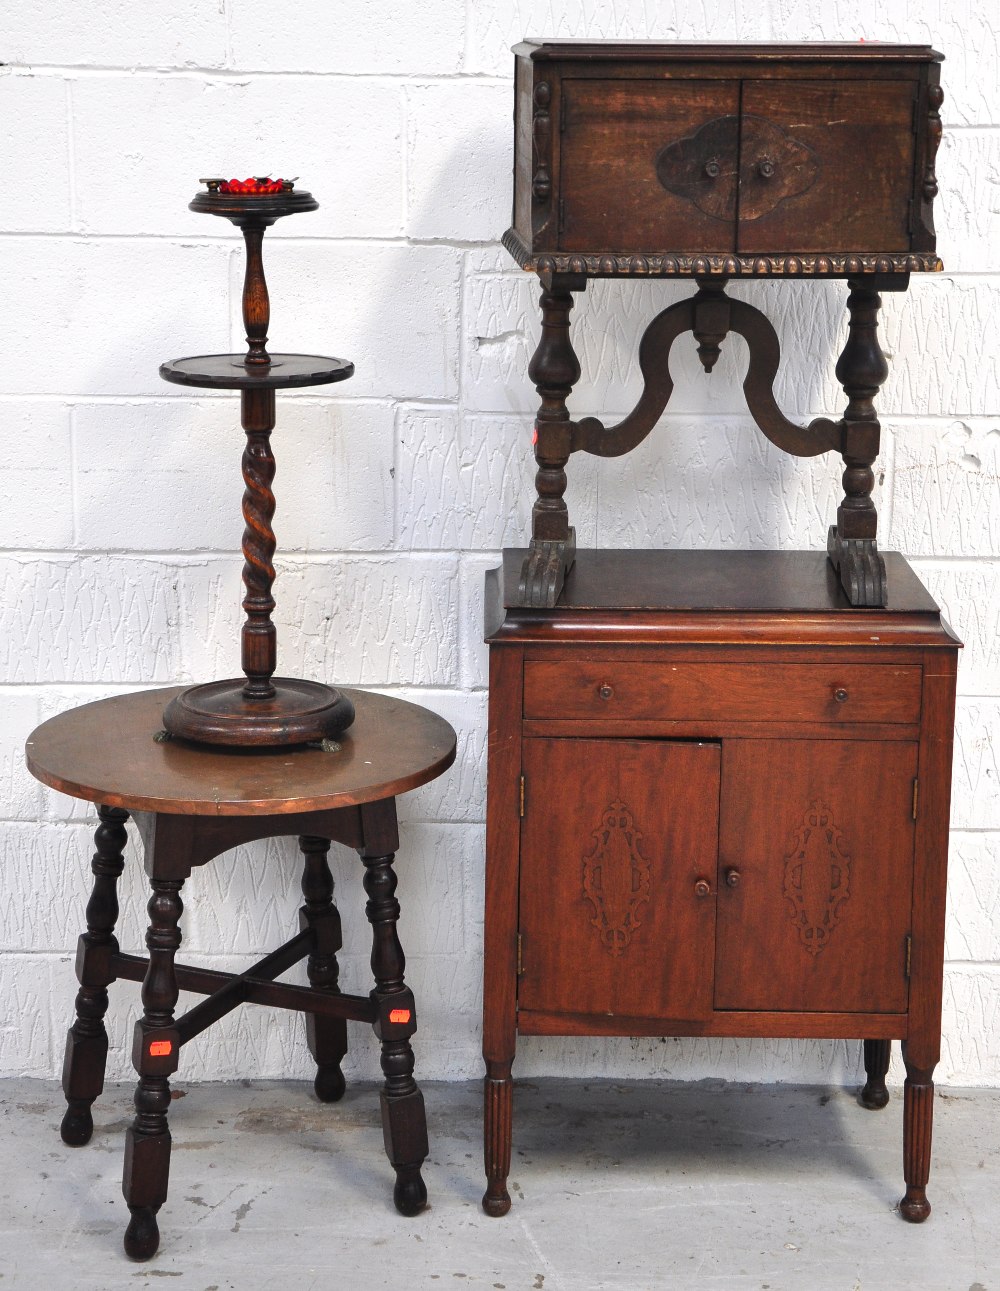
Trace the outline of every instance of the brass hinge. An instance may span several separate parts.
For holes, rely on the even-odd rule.
[[[517,977],[523,976],[523,938],[521,933],[517,934]]]
[[[519,815],[522,819],[525,814],[525,778],[522,774],[520,778],[519,787]]]
[[[917,819],[918,811],[918,801],[919,781],[916,777],[913,781],[912,794],[911,814],[914,821]]]
[[[912,935],[907,934],[905,940],[905,977],[909,980],[911,972],[912,939]]]

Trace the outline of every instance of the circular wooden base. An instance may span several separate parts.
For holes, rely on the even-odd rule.
[[[353,723],[356,711],[350,700],[331,686],[300,679],[272,678],[275,696],[264,701],[250,701],[244,695],[245,677],[198,685],[184,690],[169,702],[163,712],[164,727],[172,735],[200,743],[241,747],[262,746],[281,747],[337,737]]]

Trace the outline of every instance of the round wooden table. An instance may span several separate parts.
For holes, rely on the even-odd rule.
[[[61,792],[99,804],[93,887],[78,948],[76,1018],[68,1036],[62,1083],[68,1105],[61,1129],[66,1144],[85,1144],[93,1132],[91,1106],[102,1091],[108,1044],[104,1021],[110,984],[120,978],[142,982],[143,1015],[134,1033],[133,1062],[139,1075],[133,1123],[127,1135],[122,1189],[131,1214],[123,1243],[134,1259],[149,1258],[160,1244],[156,1214],[166,1198],[171,1140],[166,1116],[170,1105],[169,1077],[177,1070],[180,1047],[244,1001],[305,1012],[309,1047],[317,1065],[315,1092],[325,1103],[339,1100],[345,1087],[340,1063],[347,1051],[346,1021],[369,1021],[381,1043],[381,1109],[387,1155],[396,1173],[394,1202],[408,1216],[424,1209],[427,1193],[419,1171],[428,1150],[423,1100],[413,1075],[414,1000],[404,981],[405,960],[396,929],[399,910],[393,861],[398,842],[395,796],[442,775],[455,759],[455,734],[447,722],[422,708],[388,696],[345,690],[356,709],[356,722],[335,742],[281,749],[211,749],[166,736],[161,724],[164,705],[182,688],[139,692],[85,705],[47,721],[35,730],[25,745],[28,768],[37,779]],[[182,885],[192,870],[244,842],[296,834],[304,857],[299,934],[241,975],[177,964]],[[339,992],[337,954],[343,942],[327,857],[331,839],[356,849],[365,867],[366,915],[372,927],[374,988],[367,997]],[[150,884],[148,958],[122,953],[113,932],[118,914],[116,883],[124,868],[125,826],[131,816],[140,832]],[[275,979],[305,957],[309,987],[278,983]],[[207,998],[179,1018],[173,1011],[182,988]]]

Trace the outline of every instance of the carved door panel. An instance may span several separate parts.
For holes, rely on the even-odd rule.
[[[735,248],[739,89],[736,81],[566,80],[562,83],[561,183],[562,214],[559,247],[568,251],[602,248],[626,253],[640,248],[675,252],[731,253]]]
[[[518,999],[520,1009],[603,1017],[698,1018],[711,1014],[720,767],[720,745],[690,742],[531,738],[524,741],[525,808],[522,822],[519,911],[523,954]]]
[[[914,847],[913,786],[917,762],[917,745],[901,742],[734,740],[724,744],[715,997],[716,1009],[903,1013],[908,1005],[907,940],[910,929]]]
[[[740,154],[738,250],[744,254],[794,249],[809,252],[896,251],[910,248],[909,201],[912,195],[914,83],[907,81],[774,81],[745,81],[743,89]]]

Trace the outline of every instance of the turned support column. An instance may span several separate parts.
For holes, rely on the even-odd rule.
[[[275,424],[275,394],[273,389],[242,390],[241,399],[241,422],[246,435],[246,445],[242,460],[242,472],[245,484],[242,507],[245,524],[242,545],[244,560],[243,577],[246,593],[242,603],[246,616],[241,635],[241,664],[248,680],[241,693],[248,700],[269,700],[276,694],[271,678],[276,668],[276,629],[271,619],[275,604],[272,594],[275,571],[273,564],[276,542],[271,524],[275,510],[275,499],[272,489],[276,466],[270,446],[270,436]]]
[[[122,1190],[132,1216],[124,1237],[125,1252],[133,1259],[145,1259],[154,1254],[160,1242],[156,1215],[167,1195],[171,1141],[167,1116],[171,1100],[169,1076],[177,1070],[180,1040],[174,1025],[174,1011],[179,992],[174,961],[181,942],[179,923],[183,908],[180,892],[184,879],[155,877],[151,878],[152,893],[147,908],[150,920],[146,936],[149,958],[141,993],[144,1015],[135,1027],[132,1060],[140,1078],[134,1098],[136,1116],[127,1133]]]
[[[535,419],[534,439],[536,499],[533,506],[531,552],[522,569],[520,595],[522,605],[554,606],[575,556],[575,532],[570,525],[564,496],[567,483],[565,468],[572,451],[572,425],[566,401],[582,372],[570,338],[570,313],[574,303],[572,291],[585,289],[586,281],[582,276],[554,275],[544,284],[540,299],[542,320],[540,341],[527,368],[541,400]]]
[[[415,1007],[412,993],[404,981],[405,959],[397,930],[400,908],[395,896],[397,878],[392,867],[394,853],[382,853],[376,846],[359,850],[365,869],[366,914],[373,932],[371,967],[375,985],[372,995],[379,1012],[373,1028],[381,1043],[381,1066],[386,1080],[380,1096],[385,1149],[397,1176],[393,1200],[399,1212],[410,1217],[425,1209],[427,1193],[421,1174],[421,1165],[429,1152],[423,1096],[413,1076],[414,1058],[410,1040],[416,1029]],[[390,833],[395,834],[394,804]],[[383,831],[382,842],[390,831]]]
[[[123,853],[127,842],[126,824],[130,814],[123,809],[101,805],[98,809],[100,823],[95,833],[95,853],[92,859],[93,889],[86,910],[87,931],[79,938],[75,971],[80,985],[75,1004],[76,1018],[67,1036],[62,1081],[67,1107],[60,1129],[63,1141],[72,1147],[88,1143],[93,1132],[92,1105],[103,1089],[108,1043],[104,1019],[109,1003],[107,987],[116,979],[110,962],[119,949],[114,933],[119,913],[117,883],[124,867]]]
[[[310,986],[331,994],[340,994],[337,952],[343,947],[340,915],[333,902],[334,882],[328,865],[329,839],[301,835],[299,845],[304,857],[304,866],[301,886],[305,903],[299,911],[300,929],[310,929],[313,937],[313,947],[307,959],[307,973]],[[318,1067],[313,1087],[321,1102],[336,1102],[344,1095],[346,1084],[340,1065],[348,1049],[346,1019],[307,1013],[306,1018],[308,1047]]]
[[[886,604],[885,565],[876,547],[877,513],[871,494],[875,483],[872,467],[880,448],[880,425],[874,406],[874,399],[888,375],[888,366],[878,340],[878,314],[882,299],[873,286],[861,279],[849,279],[849,337],[836,366],[836,375],[849,399],[841,424],[841,451],[845,465],[843,477],[844,497],[837,511],[837,524],[829,531],[828,548],[831,561],[837,568],[845,591],[852,605],[879,606]]]

